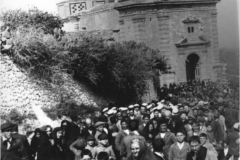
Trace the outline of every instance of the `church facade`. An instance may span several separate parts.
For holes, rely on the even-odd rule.
[[[65,22],[70,27],[69,31],[80,31],[84,32],[91,31],[99,31],[108,30],[112,32],[111,36],[116,41],[127,41],[132,40],[146,43],[150,48],[159,49],[160,53],[168,59],[168,63],[171,67],[171,72],[167,74],[161,74],[160,79],[161,83],[180,83],[195,79],[217,81],[221,73],[222,67],[219,57],[218,31],[217,28],[217,14],[216,5],[220,0],[132,0],[124,0],[120,1],[112,0],[69,0],[57,4],[59,9],[59,14]]]

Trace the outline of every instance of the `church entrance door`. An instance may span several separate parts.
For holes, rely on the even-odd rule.
[[[186,69],[187,81],[191,81],[197,79],[201,78],[200,77],[199,59],[200,59],[198,55],[193,53],[194,54],[191,54],[187,57],[186,62]]]

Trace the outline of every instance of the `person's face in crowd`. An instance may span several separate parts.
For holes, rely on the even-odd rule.
[[[56,135],[57,139],[59,139],[62,135],[62,131],[61,130],[57,132]]]
[[[12,132],[10,131],[4,131],[6,132],[2,132],[2,134],[5,138],[10,139],[12,136]]]
[[[52,134],[52,129],[48,127],[46,130],[47,135],[50,136],[51,132]]]
[[[117,112],[117,116],[120,117],[118,116],[122,116],[121,113],[122,112]]]
[[[197,153],[198,152],[200,148],[200,144],[197,142],[191,142],[190,144],[191,150],[195,153]]]
[[[38,131],[35,136],[38,138],[40,137],[40,133]]]
[[[88,118],[86,120],[86,125],[88,128],[92,126],[92,120]]]
[[[213,115],[212,114],[208,114],[208,118],[207,116],[209,122],[211,122],[213,119]]]
[[[151,123],[149,126],[149,131],[152,131],[153,129],[153,125]]]
[[[145,117],[144,120],[144,122],[146,125],[149,121],[149,117]]]
[[[146,108],[145,107],[141,107],[141,111],[142,115],[144,113],[146,113]]]
[[[153,120],[153,124],[155,129],[157,128],[157,124],[158,125],[156,120]]]
[[[185,107],[184,105],[184,109],[187,113],[189,111],[189,107],[186,105]]]
[[[95,111],[95,115],[96,117],[100,117],[101,116],[101,112],[99,111]]]
[[[167,114],[166,116],[165,114],[166,119],[170,119],[171,118],[171,114]]]
[[[193,114],[195,117],[198,116],[198,111],[197,110],[193,110]]]
[[[187,117],[185,113],[182,113],[181,115],[181,119],[184,120],[186,120]]]
[[[208,125],[210,126],[207,126],[207,130],[208,132],[212,132],[212,126]]]
[[[193,124],[193,120],[192,119],[188,119],[188,122],[191,126]]]
[[[150,110],[149,109],[145,111],[147,112],[145,113],[150,114]]]
[[[201,121],[200,123],[199,121],[199,126],[203,126],[204,124],[205,123]]]
[[[97,129],[99,132],[103,132],[103,127],[104,129],[103,125],[101,125],[97,127]]]
[[[108,144],[108,139],[106,139],[98,141],[104,146],[107,146]]]
[[[66,122],[62,124],[63,131],[64,130],[68,129],[67,128],[67,123]]]
[[[134,157],[137,158],[139,154],[140,148],[140,147],[139,143],[135,142],[137,143],[132,143],[131,146],[131,151]]]
[[[159,112],[160,111],[156,110],[154,112],[154,117],[159,117]]]
[[[87,140],[87,144],[90,146],[93,146],[94,145],[94,141],[93,140],[89,140],[88,142]]]
[[[181,112],[185,109],[183,107],[179,107],[179,112]]]
[[[124,130],[128,129],[127,128],[127,123],[126,122],[122,122],[121,124],[121,128]]]
[[[204,145],[205,144],[207,140],[206,137],[200,137],[201,146],[202,145]]]
[[[199,128],[199,127],[198,123],[193,123],[192,127],[194,132],[198,132]]]
[[[121,115],[119,116],[118,114],[117,120],[120,121],[122,120],[122,116]]]
[[[129,110],[129,114],[130,116],[134,116],[134,111],[133,110]]]
[[[148,148],[152,151],[153,151],[153,147],[151,142],[148,142],[146,143]]]
[[[179,143],[182,143],[184,141],[185,135],[183,133],[179,132],[176,134],[176,138]]]
[[[167,130],[167,125],[165,124],[161,124],[160,127],[160,132],[165,133]]]
[[[86,127],[84,125],[81,121],[79,124],[78,122],[78,126],[80,129],[81,130]]]
[[[214,118],[217,118],[215,119],[219,118],[220,114],[218,110],[214,110]]]
[[[135,107],[137,108],[134,108],[134,115],[138,115],[139,111],[139,108]]]

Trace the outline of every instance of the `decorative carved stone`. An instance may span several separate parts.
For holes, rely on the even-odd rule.
[[[122,25],[124,24],[124,20],[120,19],[122,20],[119,20],[119,24]]]
[[[160,16],[158,17],[157,17],[159,21],[166,20],[170,19],[169,18],[169,16]]]
[[[186,18],[182,21],[182,22],[186,24],[193,23],[199,23],[200,22],[199,19],[195,18],[197,17],[190,16]]]
[[[146,18],[136,18],[132,19],[133,21],[133,23],[141,22],[145,22]]]

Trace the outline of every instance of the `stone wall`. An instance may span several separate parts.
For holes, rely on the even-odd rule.
[[[106,100],[90,91],[86,86],[75,81],[67,75],[65,75],[64,80],[65,81],[63,85],[59,86],[51,84],[50,88],[45,87],[39,82],[29,77],[27,73],[23,71],[15,64],[13,62],[9,56],[4,55],[0,54],[0,115],[7,115],[12,109],[16,109],[22,114],[28,115],[35,113],[32,107],[39,107],[37,108],[46,107],[51,107],[59,103],[62,96],[63,97],[75,100],[79,104],[92,105],[96,107],[102,106],[107,104]]]

